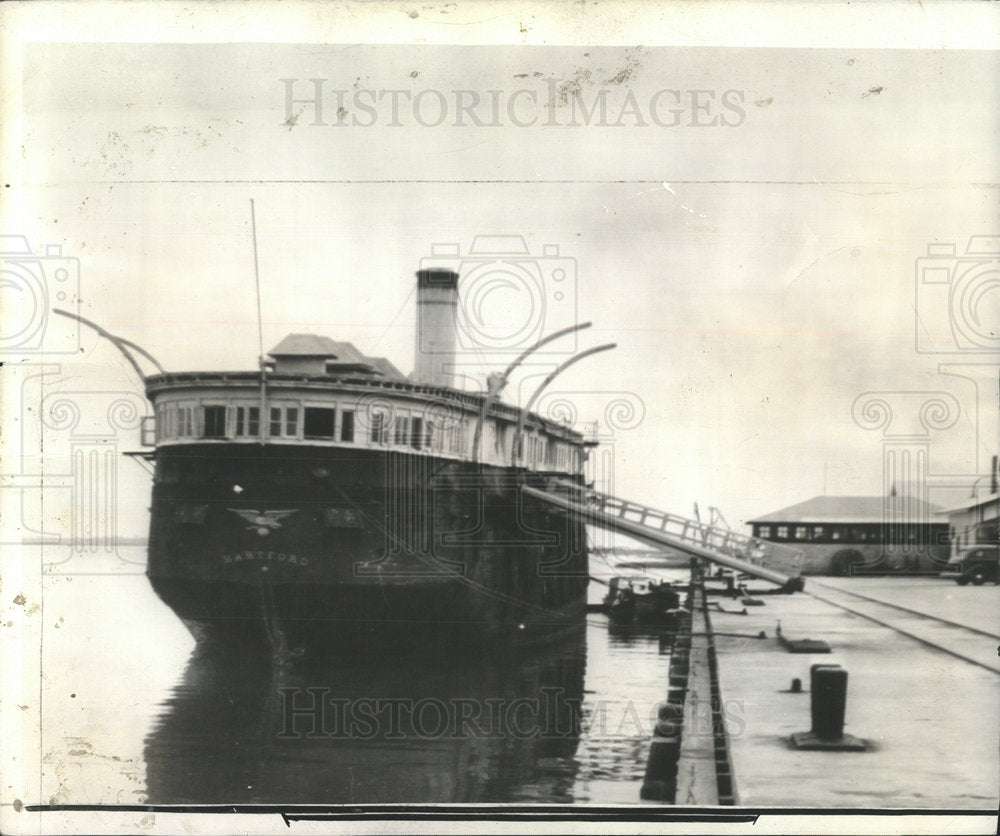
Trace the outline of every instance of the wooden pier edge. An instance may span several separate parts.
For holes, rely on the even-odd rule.
[[[660,705],[640,795],[642,799],[686,806],[732,806],[738,804],[738,794],[731,759],[718,674],[717,657],[701,568],[694,564],[686,607],[688,615],[679,626],[671,654],[667,700]]]

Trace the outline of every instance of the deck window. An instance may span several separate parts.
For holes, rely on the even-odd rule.
[[[204,406],[202,414],[203,420],[203,428],[202,437],[207,438],[224,438],[226,434],[226,406]]]
[[[355,415],[353,411],[343,411],[341,417],[341,441],[346,442],[354,442]]]
[[[317,439],[334,439],[335,408],[306,407],[304,411],[304,434],[306,438]]]
[[[236,407],[236,436],[241,437],[254,437],[259,436],[260,430],[260,423],[259,421],[260,411],[259,407]]]
[[[386,439],[385,432],[385,413],[380,411],[375,411],[370,414],[370,442],[374,444],[384,444]]]
[[[296,438],[298,433],[298,407],[288,407],[272,406],[269,411],[269,435],[274,438],[287,437]]]
[[[409,418],[399,415],[395,418],[394,427],[394,443],[397,445],[407,445],[409,438]]]
[[[190,437],[194,435],[192,407],[180,407],[178,410],[178,437]]]

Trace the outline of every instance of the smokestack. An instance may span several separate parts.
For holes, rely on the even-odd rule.
[[[447,387],[453,385],[457,337],[456,324],[458,297],[458,273],[448,269],[436,268],[419,270],[416,274],[418,282],[415,366],[413,377],[416,383]]]

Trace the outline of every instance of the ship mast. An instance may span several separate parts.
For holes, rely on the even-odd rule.
[[[262,314],[260,281],[256,229],[254,199],[250,199],[256,295],[259,355],[258,357],[260,374],[259,437],[259,442],[262,446],[266,440],[266,429],[267,423],[266,414],[266,370],[263,347]]]

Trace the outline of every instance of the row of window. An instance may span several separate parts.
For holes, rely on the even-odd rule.
[[[266,427],[262,427],[260,406],[210,404],[198,406],[183,404],[161,404],[156,407],[155,441],[183,439],[275,439],[356,442],[382,446],[398,446],[460,455],[465,449],[469,421],[449,421],[441,425],[405,410],[395,410],[391,416],[387,411],[375,410],[366,415],[368,427],[358,424],[355,410],[336,406],[328,407],[273,405],[268,407]],[[570,446],[528,434],[524,440],[524,461],[534,466],[568,470],[572,464]]]
[[[919,533],[916,526],[912,525],[905,526],[897,525],[888,526],[880,524],[842,525],[806,525],[755,525],[755,536],[766,540],[819,542],[876,543],[884,540],[893,542],[916,541]]]
[[[840,540],[844,532],[840,528],[828,529],[823,526],[808,526],[802,525],[794,527],[783,525],[773,527],[768,525],[759,525],[756,531],[756,536],[763,539],[786,540],[790,539],[801,540],[820,540],[828,538],[836,540]]]
[[[210,439],[239,438],[257,439],[261,437],[260,406],[243,406],[205,405],[198,408],[191,406],[159,405],[156,412],[156,441],[181,438],[206,438]],[[355,442],[355,410],[332,407],[307,407],[271,406],[268,410],[267,438],[275,438]],[[374,444],[394,444],[426,449],[437,446],[455,453],[460,449],[460,435],[453,427],[439,435],[444,445],[432,445],[435,436],[431,422],[425,422],[421,417],[398,414],[392,424],[391,440],[388,416],[385,412],[373,412],[368,438]]]
[[[239,406],[232,408],[220,405],[208,405],[200,408],[200,426],[196,420],[196,407],[164,405],[157,408],[157,440],[173,438],[259,438],[261,433],[260,406]],[[270,437],[298,438],[299,412],[298,407],[270,407],[269,412],[268,433]],[[324,416],[317,416],[307,407],[305,418],[305,435],[310,438],[310,432],[320,432],[316,437],[332,437],[332,425],[327,436]],[[233,423],[232,427],[227,426],[231,416]]]

